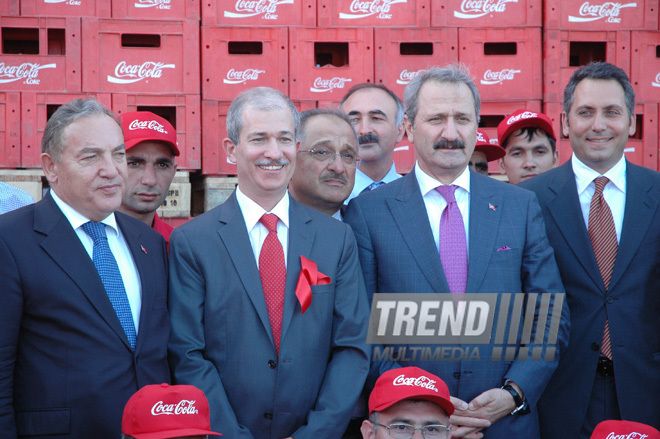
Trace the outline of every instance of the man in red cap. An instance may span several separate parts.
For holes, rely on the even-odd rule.
[[[122,420],[122,439],[203,439],[209,436],[223,436],[210,430],[210,422],[209,407],[207,399],[201,390],[191,385],[181,385],[155,384],[143,387],[130,398],[125,407]]]
[[[510,183],[516,184],[552,169],[557,165],[556,139],[550,118],[543,113],[526,110],[518,110],[502,120],[498,126],[498,140],[501,147],[505,149],[506,154],[502,159],[500,165],[507,175]]]
[[[613,420],[607,420],[599,423],[594,430],[590,439],[660,439],[660,431],[646,424],[631,421]]]
[[[169,247],[169,238],[173,228],[161,220],[155,210],[162,204],[168,193],[169,187],[175,175],[177,166],[173,159],[180,154],[176,141],[176,132],[173,126],[165,119],[151,112],[145,111],[124,113],[122,117],[122,129],[124,133],[128,174],[120,211],[142,221],[163,235]]]
[[[488,162],[494,161],[500,159],[506,155],[506,151],[498,145],[492,143],[486,133],[478,128],[477,133],[475,149],[472,154],[469,164],[470,169],[487,176],[488,174]]]
[[[412,439],[417,430],[421,431],[421,437],[428,439],[444,439],[449,437],[449,417],[454,411],[454,406],[450,398],[448,387],[440,378],[417,367],[406,367],[387,371],[378,378],[369,399],[369,419],[364,421],[361,428],[363,439],[389,438],[398,439]]]

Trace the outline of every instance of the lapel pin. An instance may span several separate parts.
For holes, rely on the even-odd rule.
[[[145,249],[146,248],[142,245],[140,246],[142,251],[146,254],[148,254],[147,250]]]
[[[493,204],[489,203],[489,209],[494,210],[492,211],[496,211],[496,208]]]

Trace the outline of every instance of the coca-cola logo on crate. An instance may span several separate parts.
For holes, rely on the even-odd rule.
[[[311,86],[309,91],[319,93],[331,91],[334,89],[343,89],[346,82],[350,82],[353,80],[349,78],[335,77],[328,79],[324,79],[318,76],[315,80],[312,87]]]
[[[49,4],[53,4],[62,3],[75,6],[79,6],[83,3],[82,2],[81,0],[44,0],[44,3]]]
[[[56,63],[41,65],[37,63],[30,63],[28,62],[16,65],[10,65],[0,61],[0,83],[8,83],[23,80],[23,84],[32,85],[40,85],[39,73],[41,69],[57,68]]]
[[[483,85],[487,85],[500,84],[507,80],[513,80],[515,75],[516,74],[521,72],[520,70],[506,69],[499,71],[493,71],[489,69],[485,72],[483,79],[479,82]]]
[[[575,16],[569,15],[568,20],[570,22],[589,22],[604,19],[608,23],[620,23],[621,21],[620,13],[622,8],[633,8],[637,7],[637,3],[630,3],[624,4],[616,2],[605,2],[601,4],[591,4],[587,1],[581,5],[578,12],[580,16]]]
[[[399,3],[407,3],[407,0],[352,0],[349,8],[350,13],[339,12],[339,19],[355,19],[362,18],[377,14],[377,18],[382,19],[392,19],[391,9],[391,5]]]
[[[412,79],[421,74],[425,71],[424,69],[416,71],[409,71],[404,69],[401,72],[398,79],[396,81],[397,84],[403,85],[407,85]]]
[[[162,69],[174,69],[176,68],[175,64],[165,64],[161,62],[155,62],[147,61],[142,64],[130,65],[124,61],[120,61],[115,68],[115,76],[107,75],[107,81],[111,83],[122,84],[134,83],[149,78],[161,78],[162,74]]]
[[[224,17],[229,18],[244,18],[262,15],[264,19],[273,20],[278,19],[277,8],[279,5],[290,4],[294,4],[294,0],[237,0],[234,7],[234,11],[224,10]]]
[[[517,3],[519,0],[462,0],[460,12],[455,10],[453,15],[457,18],[466,19],[472,19],[482,17],[488,14],[495,13],[504,13],[506,10],[506,3]]]
[[[151,8],[167,10],[171,10],[171,0],[138,0],[134,5],[135,8]]]
[[[233,69],[228,70],[226,77],[222,80],[226,84],[239,84],[247,82],[249,80],[258,80],[260,74],[265,73],[265,70],[253,69],[246,69],[241,71]]]

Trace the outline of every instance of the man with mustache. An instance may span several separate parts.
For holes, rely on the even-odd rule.
[[[279,91],[264,86],[243,91],[232,101],[227,114],[227,137],[223,142],[227,157],[237,165],[238,186],[226,202],[174,230],[171,241],[170,310],[172,326],[169,349],[174,378],[177,383],[194,385],[204,391],[209,401],[212,427],[232,439],[339,438],[346,428],[368,372],[369,360],[365,342],[368,318],[367,300],[360,272],[355,239],[349,226],[292,199],[287,190],[296,163],[299,116],[294,104]]]
[[[335,110],[313,109],[301,113],[299,141],[301,146],[297,153],[295,172],[289,185],[289,190],[293,198],[306,205],[332,216],[342,221],[341,207],[353,188],[358,160],[357,149],[357,137],[348,117],[344,113]]]
[[[514,294],[531,304],[530,344],[520,336],[510,339],[503,355],[492,336],[491,343],[477,346],[478,358],[443,361],[439,358],[407,358],[406,365],[419,367],[438,376],[447,383],[456,410],[450,417],[453,438],[479,438],[483,434],[490,439],[518,437],[539,438],[539,427],[536,403],[557,365],[556,347],[546,345],[551,326],[538,321],[537,294],[547,293],[548,307],[559,316],[559,305],[564,292],[555,261],[544,230],[540,208],[534,194],[469,170],[468,164],[476,143],[480,104],[479,92],[463,65],[451,65],[445,68],[431,67],[411,81],[404,91],[406,110],[405,124],[408,137],[414,144],[418,159],[413,172],[394,182],[350,201],[344,220],[352,226],[356,237],[368,296],[372,301],[375,293],[407,295],[411,293],[450,293],[458,300],[469,300],[474,293],[492,294],[499,303]],[[370,378],[393,366],[385,362],[396,357],[382,357],[373,361]],[[507,305],[497,313],[493,328],[501,318],[508,322],[516,315],[512,306]],[[559,349],[567,342],[567,319],[558,329]],[[465,332],[460,339],[448,344],[465,347],[472,343]],[[409,345],[429,344],[428,337],[406,340]],[[391,344],[391,348],[400,353],[401,345]],[[534,350],[539,361],[531,361]]]
[[[176,139],[176,131],[169,121],[151,112],[141,111],[125,113],[122,117],[122,129],[124,133],[128,174],[120,211],[140,220],[162,234],[169,246],[169,240],[173,227],[161,220],[156,211],[162,204],[168,194],[169,187],[175,175],[177,167],[174,157],[179,155]]]
[[[362,193],[370,191],[401,177],[397,172],[393,160],[394,148],[404,135],[403,119],[404,111],[403,105],[398,96],[381,84],[363,83],[352,87],[343,98],[339,108],[348,115],[358,135],[359,147],[358,153],[361,159],[360,164],[356,172],[355,185],[346,203]]]

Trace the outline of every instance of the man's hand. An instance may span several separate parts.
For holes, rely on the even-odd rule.
[[[470,410],[467,402],[455,397],[451,397],[451,401],[454,405],[456,411],[451,416],[449,420],[451,427],[450,437],[453,438],[476,439],[480,439],[484,436],[481,430],[490,426],[491,422],[487,419],[479,417],[477,413],[473,410]]]

